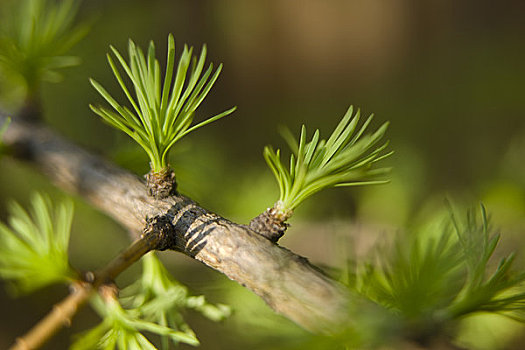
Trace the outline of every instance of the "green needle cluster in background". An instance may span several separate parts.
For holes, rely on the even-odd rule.
[[[9,226],[0,222],[0,277],[11,282],[15,291],[27,293],[51,284],[59,282],[71,282],[75,277],[75,272],[69,267],[68,248],[73,209],[71,202],[63,202],[53,208],[50,198],[40,194],[35,194],[32,199],[32,207],[29,213],[16,203],[11,203]]]
[[[74,66],[80,64],[80,58],[66,54],[77,42],[87,34],[88,26],[75,24],[74,20],[79,8],[79,2],[75,0],[56,1],[52,0],[21,0],[16,4],[8,3],[14,10],[5,12],[0,23],[0,63],[8,72],[19,74],[25,81],[29,96],[35,94],[42,81],[57,82],[63,78],[57,70],[62,68]]]

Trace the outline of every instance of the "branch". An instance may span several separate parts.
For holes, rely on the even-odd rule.
[[[348,324],[348,306],[350,298],[345,290],[336,282],[327,277],[305,259],[273,243],[244,225],[236,224],[204,209],[190,199],[179,195],[160,200],[156,200],[148,196],[143,181],[136,176],[101,159],[62,138],[44,126],[13,120],[4,136],[4,143],[17,152],[16,157],[27,161],[42,171],[61,188],[80,195],[128,229],[137,236],[149,218],[166,218],[172,225],[172,244],[164,247],[182,252],[208,265],[256,293],[272,308],[308,330],[318,333],[331,333]],[[0,115],[0,125],[6,117]]]
[[[15,344],[9,350],[21,350],[38,349],[44,344],[63,327],[71,324],[72,319],[79,309],[88,301],[91,296],[98,288],[107,283],[111,283],[118,275],[151,250],[156,249],[162,241],[162,237],[153,225],[148,225],[148,229],[142,237],[130,245],[127,249],[122,252],[104,268],[91,276],[89,281],[78,281],[71,285],[71,293],[62,301],[54,306],[52,310],[23,336],[17,339]]]
[[[87,301],[92,294],[93,290],[90,283],[77,283],[71,287],[71,293],[62,301],[54,306],[53,309],[28,332],[23,336],[16,339],[16,343],[9,350],[25,350],[38,349],[43,345],[64,326],[70,325],[73,317],[76,313]]]

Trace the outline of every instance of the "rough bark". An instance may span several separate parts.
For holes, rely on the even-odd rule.
[[[250,221],[249,227],[254,231],[262,235],[268,239],[272,242],[276,243],[285,233],[289,225],[285,222],[289,217],[284,218],[280,217],[276,214],[276,207],[268,208],[268,209]]]
[[[149,195],[157,199],[162,199],[166,198],[170,196],[177,195],[177,185],[174,171],[169,168],[167,168],[155,173],[152,169],[148,174],[145,175],[146,181],[146,187]]]
[[[13,120],[4,137],[5,144],[16,152],[15,156],[28,162],[42,171],[61,188],[80,195],[138,236],[149,220],[156,218],[168,219],[172,225],[171,232],[174,236],[170,248],[185,253],[222,273],[253,291],[267,302],[269,306],[308,330],[319,333],[332,333],[348,322],[347,314],[349,297],[344,289],[336,282],[327,277],[305,259],[259,235],[247,226],[233,223],[201,207],[190,199],[180,195],[158,200],[147,195],[146,186],[140,178],[101,159],[64,139],[44,126]],[[6,116],[0,115],[0,126]]]

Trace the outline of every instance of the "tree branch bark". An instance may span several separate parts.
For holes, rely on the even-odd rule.
[[[348,325],[348,306],[350,298],[345,289],[303,258],[261,236],[245,225],[236,224],[204,209],[190,199],[180,195],[161,200],[156,200],[148,196],[143,180],[132,174],[113,165],[69,142],[42,125],[13,120],[4,136],[4,143],[14,151],[17,158],[27,161],[42,171],[61,188],[80,195],[135,234],[136,239],[149,219],[163,217],[172,223],[172,244],[168,248],[182,252],[206,264],[256,293],[272,308],[308,330],[318,333],[331,333]],[[0,126],[4,121],[6,116],[0,115]]]

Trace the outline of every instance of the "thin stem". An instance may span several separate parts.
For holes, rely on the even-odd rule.
[[[73,285],[71,293],[63,300],[59,303],[55,305],[51,311],[28,332],[23,336],[16,339],[16,343],[9,349],[13,350],[21,350],[38,349],[43,345],[64,326],[70,326],[73,317],[76,313],[87,301],[92,294],[94,287],[89,283],[80,283],[78,282]]]
[[[109,282],[116,278],[118,275],[151,250],[155,250],[158,245],[160,238],[156,231],[150,231],[150,234],[144,235],[139,239],[132,243],[127,249],[122,252],[103,269],[96,273],[94,281],[92,283],[95,288],[103,284]]]
[[[155,231],[150,231],[134,242],[101,270],[95,273],[93,279],[87,282],[75,282],[72,286],[72,292],[63,300],[54,306],[52,310],[23,336],[16,339],[16,343],[9,350],[27,350],[38,349],[43,345],[63,327],[70,325],[74,316],[77,312],[89,299],[93,293],[106,283],[110,282],[126,269],[148,252],[155,249],[161,240],[160,235]]]

